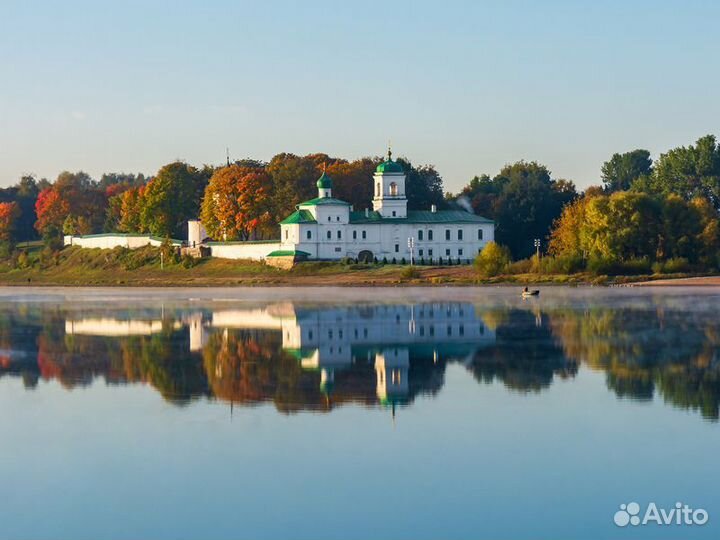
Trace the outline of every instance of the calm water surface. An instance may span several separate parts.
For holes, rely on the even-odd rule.
[[[588,289],[546,288],[538,299],[522,300],[514,289],[241,289],[93,290],[0,288],[0,539],[33,539],[428,538],[718,538],[720,518],[720,425],[720,289]],[[634,501],[671,508],[678,501],[707,510],[711,518],[705,526],[616,526],[612,519],[620,504]]]

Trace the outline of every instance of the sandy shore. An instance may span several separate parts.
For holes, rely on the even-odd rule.
[[[632,286],[713,286],[720,286],[720,276],[707,276],[703,277],[678,278],[672,279],[662,279],[650,281],[633,283]]]

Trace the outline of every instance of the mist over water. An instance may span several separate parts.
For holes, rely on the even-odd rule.
[[[683,537],[716,537],[713,515],[718,509],[716,455],[720,398],[720,324],[716,310],[720,294],[713,289],[545,288],[539,298],[522,300],[514,288],[430,288],[426,289],[0,289],[0,494],[5,502],[0,512],[2,537],[83,538],[351,538],[384,537],[403,538],[676,537],[679,529],[618,529],[611,521],[620,504],[635,500],[672,506],[679,500],[709,510],[709,524],[680,530]]]

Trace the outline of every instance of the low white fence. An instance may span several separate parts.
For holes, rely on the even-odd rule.
[[[83,235],[84,236],[66,235],[64,238],[64,245],[69,246],[73,245],[85,248],[89,248],[112,249],[118,247],[122,247],[134,249],[149,245],[156,246],[161,246],[165,239],[151,235],[143,234],[131,234],[109,233],[107,234]],[[182,242],[170,239],[171,243],[175,246],[181,246]]]

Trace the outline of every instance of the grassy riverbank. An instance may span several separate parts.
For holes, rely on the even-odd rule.
[[[22,257],[0,262],[0,285],[133,286],[216,286],[239,285],[250,286],[283,285],[302,286],[325,285],[344,286],[453,285],[499,284],[620,284],[662,278],[666,280],[669,276],[606,277],[583,273],[569,275],[559,274],[519,274],[480,279],[472,266],[423,266],[343,264],[336,262],[310,262],[301,264],[291,270],[280,270],[258,262],[217,259],[190,260],[178,260],[165,256],[161,265],[161,249],[149,247],[136,250],[118,249],[111,250],[66,248],[55,254],[43,253],[39,247],[24,251]]]

